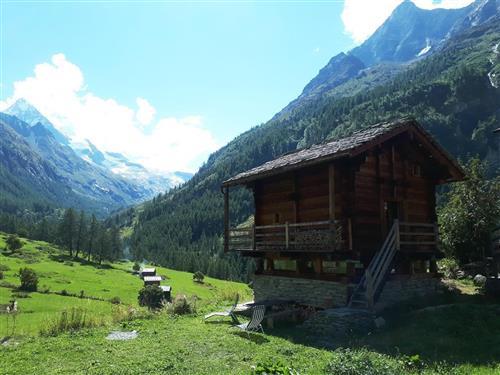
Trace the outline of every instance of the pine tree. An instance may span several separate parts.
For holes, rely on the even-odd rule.
[[[111,260],[111,242],[110,235],[109,231],[104,228],[105,227],[100,226],[98,233],[97,248],[97,261],[101,265],[103,260]]]
[[[111,254],[110,258],[111,260],[115,260],[119,259],[122,255],[122,242],[120,236],[120,232],[118,228],[114,225],[113,225],[110,230],[110,238]]]
[[[80,251],[83,247],[86,241],[87,234],[88,230],[87,225],[87,220],[85,214],[83,210],[81,210],[78,222],[77,230],[76,241],[75,245],[76,249],[75,257],[78,257]]]
[[[90,263],[91,257],[95,256],[94,252],[96,248],[96,244],[98,237],[99,227],[99,223],[96,218],[94,214],[92,216],[88,233],[87,244],[87,259]]]
[[[65,212],[61,222],[59,226],[59,237],[62,245],[67,248],[71,257],[73,256],[73,252],[75,241],[77,225],[77,221],[75,213],[73,208],[68,208]]]

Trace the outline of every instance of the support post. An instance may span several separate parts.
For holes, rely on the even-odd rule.
[[[335,169],[333,164],[330,164],[328,172],[329,182],[329,220],[330,222],[329,229],[332,240],[331,249],[335,250],[337,248],[335,230]]]
[[[285,246],[287,250],[289,247],[289,225],[288,221],[286,222],[285,223]]]
[[[350,252],[351,251],[353,250],[352,235],[352,223],[351,218],[348,218],[348,236],[349,244],[348,242],[349,248]]]
[[[227,252],[229,251],[229,235],[230,235],[229,231],[229,227],[230,223],[229,220],[229,187],[225,187],[224,189],[223,187],[224,199],[224,251]]]

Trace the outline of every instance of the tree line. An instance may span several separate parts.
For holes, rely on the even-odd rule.
[[[123,254],[119,228],[114,225],[107,227],[101,222],[97,220],[95,215],[87,216],[84,211],[76,212],[73,208],[69,208],[65,212],[58,225],[58,237],[57,241],[62,247],[68,251],[70,257],[79,257],[86,258],[88,262],[92,260],[100,264],[104,261],[113,261],[119,259]]]
[[[70,257],[85,259],[100,264],[104,261],[113,261],[123,257],[123,245],[120,235],[120,230],[115,224],[98,220],[94,214],[87,214],[82,210],[78,211],[73,208],[62,210],[47,211],[47,215],[40,218],[32,217],[28,219],[5,214],[0,214],[0,230],[27,238],[49,242],[57,245],[66,251]]]

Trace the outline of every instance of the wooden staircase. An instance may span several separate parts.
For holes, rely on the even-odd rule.
[[[400,225],[398,220],[395,220],[380,250],[376,253],[350,298],[348,304],[348,308],[363,309],[373,310],[376,296],[381,292],[387,276],[391,269],[392,262],[396,253],[400,248]]]

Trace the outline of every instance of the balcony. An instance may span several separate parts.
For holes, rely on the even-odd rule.
[[[229,251],[279,252],[300,252],[304,251],[313,252],[329,252],[340,251],[348,249],[351,242],[350,229],[349,223],[344,225],[339,221],[316,221],[318,222],[290,223],[261,226],[254,226],[234,228],[229,230]]]

